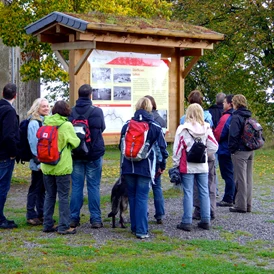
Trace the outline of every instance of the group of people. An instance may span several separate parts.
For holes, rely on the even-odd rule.
[[[30,161],[31,181],[27,198],[27,212],[26,216],[28,225],[43,225],[43,232],[52,232],[56,231],[60,234],[74,234],[80,223],[80,214],[84,198],[83,192],[85,180],[87,185],[88,201],[91,228],[97,229],[103,227],[100,206],[100,187],[103,159],[105,148],[102,134],[105,129],[104,115],[101,109],[92,105],[91,97],[92,89],[90,85],[84,84],[78,90],[79,97],[74,108],[79,115],[89,113],[88,124],[90,130],[91,146],[87,156],[75,156],[72,152],[80,143],[71,123],[75,118],[68,104],[64,101],[57,101],[50,112],[49,102],[44,98],[36,99],[27,114],[30,121],[28,127],[28,139],[33,157]],[[192,219],[201,219],[197,226],[203,229],[210,229],[210,220],[215,219],[216,203],[216,172],[217,154],[222,177],[225,181],[225,193],[223,199],[216,205],[221,206],[229,206],[231,212],[250,212],[252,204],[252,177],[253,151],[249,151],[240,140],[243,129],[245,118],[251,116],[251,112],[247,108],[247,102],[243,95],[230,95],[218,94],[216,98],[223,97],[222,108],[219,112],[221,117],[217,118],[208,111],[203,110],[202,105],[203,96],[199,90],[193,90],[188,97],[189,104],[185,115],[181,119],[175,135],[173,150],[173,166],[179,169],[184,194],[183,201],[183,218],[176,228],[190,232],[192,228]],[[168,156],[165,134],[167,126],[165,121],[158,113],[156,103],[152,96],[147,95],[138,100],[132,120],[148,122],[149,126],[147,137],[149,141],[148,157],[140,161],[132,161],[121,155],[121,172],[127,183],[130,212],[131,231],[139,239],[149,238],[148,217],[148,201],[150,185],[153,191],[156,223],[161,224],[165,215],[163,194],[161,184],[161,176],[166,168],[166,160]],[[0,228],[5,229],[18,227],[15,222],[6,218],[4,214],[4,207],[9,189],[17,152],[17,146],[19,142],[19,119],[12,104],[16,97],[16,86],[8,83],[3,90],[3,97],[0,101]],[[61,153],[60,161],[55,165],[40,163],[37,157],[37,141],[36,133],[42,124],[45,125],[58,126],[58,148]],[[199,163],[189,162],[187,156],[190,149],[197,138],[206,145],[205,161]],[[56,226],[53,217],[57,193],[59,200],[59,222]],[[128,122],[122,128],[119,149],[128,127]]]
[[[100,201],[100,186],[103,156],[105,152],[105,148],[102,133],[105,129],[105,125],[103,113],[101,109],[96,107],[92,107],[91,94],[92,90],[90,85],[85,84],[80,87],[78,91],[79,97],[74,108],[80,115],[89,111],[88,123],[90,130],[90,137],[92,141],[92,149],[89,150],[88,155],[81,157],[72,156],[72,150],[78,147],[80,140],[77,136],[71,122],[75,118],[68,104],[64,101],[57,101],[53,107],[50,115],[50,108],[47,99],[43,98],[36,99],[27,114],[29,119],[28,130],[28,140],[33,157],[30,161],[31,177],[31,183],[28,191],[27,200],[27,211],[26,216],[28,225],[43,225],[43,231],[47,233],[56,231],[60,234],[76,234],[76,227],[80,225],[80,213],[83,203],[83,191],[85,179],[87,184],[91,228],[99,228],[103,226],[101,218]],[[4,214],[4,207],[10,186],[13,171],[16,158],[19,152],[18,145],[20,140],[19,127],[19,119],[12,104],[16,97],[16,85],[9,83],[3,89],[3,97],[0,101],[0,228],[5,229],[17,228],[17,224],[12,220],[8,220]],[[58,126],[58,149],[60,153],[60,161],[55,165],[40,163],[37,157],[37,145],[38,141],[36,134],[42,124],[52,126]],[[57,193],[59,200],[59,222],[56,226],[53,217]],[[71,196],[69,201],[70,189],[71,191]]]
[[[192,219],[199,219],[198,227],[209,230],[210,226],[210,221],[215,218],[216,206],[229,207],[230,212],[244,213],[251,212],[252,205],[253,167],[254,152],[245,146],[242,137],[245,121],[249,117],[251,117],[251,113],[247,108],[247,100],[242,94],[232,95],[226,95],[222,93],[217,94],[216,99],[216,105],[207,110],[203,110],[201,106],[203,97],[199,90],[194,90],[189,95],[188,100],[190,104],[186,111],[186,115],[182,117],[180,121],[181,125],[177,129],[174,142],[173,151],[173,166],[178,167],[181,174],[182,188],[184,193],[183,204],[184,211],[181,222],[177,226],[177,228],[185,231],[192,231]],[[207,146],[207,160],[202,163],[193,163],[187,161],[187,154],[195,141],[193,137],[198,138]],[[223,198],[220,202],[216,203],[217,179],[216,172],[216,168],[218,161],[221,175],[225,182],[225,189]],[[196,208],[192,214],[193,206]]]

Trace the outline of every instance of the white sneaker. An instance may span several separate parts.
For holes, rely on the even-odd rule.
[[[138,234],[138,236],[136,233],[136,237],[139,239],[144,239],[149,238],[149,235],[148,234],[142,235]]]

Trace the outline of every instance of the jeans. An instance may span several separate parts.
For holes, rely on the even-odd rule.
[[[128,191],[128,195],[130,211],[131,231],[136,233],[136,236],[140,236],[148,234],[148,206],[149,188],[149,184],[151,180],[150,178],[138,175],[131,175],[125,174],[124,176],[127,183]]]
[[[44,206],[44,224],[43,222],[44,229],[50,229],[54,226],[54,222],[53,217],[56,200],[56,196],[58,192],[59,204],[59,217],[58,232],[63,232],[70,228],[69,223],[70,214],[69,205],[69,201],[70,179],[70,175],[55,176],[53,175],[44,175],[44,183],[46,191],[45,201]]]
[[[208,187],[210,203],[210,209],[211,217],[213,218],[215,217],[216,209],[216,183],[215,179],[216,177],[215,160],[212,160],[212,157],[208,162],[209,171],[208,174]],[[198,190],[197,184],[194,178],[194,192],[193,196],[194,202],[195,212],[193,213],[197,213],[200,212],[200,204]]]
[[[193,193],[194,179],[195,179],[197,183],[199,196],[200,206],[201,218],[201,222],[205,223],[209,223],[210,221],[210,203],[208,185],[208,173],[186,174],[182,174],[181,172],[182,185],[184,193],[183,202],[183,206],[184,212],[182,218],[182,223],[187,224],[191,224],[192,222],[193,199]]]
[[[158,177],[154,179],[154,184],[153,182],[152,187],[154,199],[155,215],[154,214],[155,219],[162,219],[162,218],[165,214],[164,205],[164,201],[161,184],[161,175],[158,176]]]
[[[80,211],[83,205],[84,195],[83,193],[85,178],[86,177],[87,190],[88,194],[88,204],[90,215],[90,223],[101,223],[100,196],[100,185],[102,169],[102,164],[103,158],[101,157],[95,161],[75,160],[73,162],[72,183],[71,199],[70,202],[71,220],[76,222],[80,222]]]
[[[233,175],[234,177],[233,165],[232,160],[230,155],[223,154],[219,154],[221,155],[218,155],[219,160],[219,164],[221,175],[225,182],[225,190],[224,195],[222,200],[229,203],[233,203],[235,189],[235,185]]]
[[[43,216],[43,211],[45,196],[45,189],[43,179],[43,175],[42,171],[32,171],[31,178],[31,185],[30,185],[27,197],[27,212],[26,217],[27,219],[42,218]]]
[[[0,160],[0,223],[4,222],[6,219],[6,217],[4,215],[4,208],[8,192],[9,192],[12,175],[13,169],[14,169],[15,159],[8,159],[4,160]]]

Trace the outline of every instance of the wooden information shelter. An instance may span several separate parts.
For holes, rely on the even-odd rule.
[[[161,54],[162,59],[170,58],[169,77],[169,130],[166,136],[166,141],[173,142],[175,133],[179,123],[179,119],[184,113],[184,80],[192,68],[203,55],[204,49],[213,49],[214,44],[224,39],[224,35],[202,27],[185,24],[181,22],[170,22],[162,20],[150,20],[138,18],[130,18],[106,15],[96,13],[84,14],[71,14],[67,13],[53,12],[26,27],[27,34],[35,35],[42,42],[47,42],[51,44],[52,49],[65,68],[69,72],[70,86],[70,106],[74,105],[78,97],[77,92],[79,88],[82,84],[90,84],[90,65],[87,59],[93,49],[102,50],[124,52],[131,52],[151,54]],[[119,134],[104,135],[105,144],[117,144],[120,138]],[[62,50],[69,50],[69,62],[67,63],[60,52]],[[192,57],[189,63],[185,68],[185,57]]]

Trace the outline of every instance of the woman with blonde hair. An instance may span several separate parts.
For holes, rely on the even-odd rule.
[[[157,140],[162,156],[161,161],[158,168],[163,172],[166,166],[166,158],[168,157],[168,153],[166,150],[167,145],[165,141],[163,132],[161,126],[153,121],[153,116],[151,115],[152,107],[150,99],[143,97],[136,103],[136,111],[132,120],[139,123],[146,122],[149,126],[146,141],[149,140],[149,146],[148,148],[149,154],[144,158],[139,161],[135,161],[124,157],[125,137],[130,121],[125,124],[121,130],[120,149],[122,153],[121,158],[121,175],[123,175],[127,185],[128,194],[130,211],[131,231],[137,238],[142,239],[148,238],[148,204],[149,184],[152,183],[154,178],[153,169],[156,158],[151,148],[152,148]]]
[[[48,115],[50,110],[49,104],[47,99],[43,98],[37,98],[33,103],[30,109],[27,113],[30,120],[28,127],[28,140],[33,157],[30,161],[31,177],[31,184],[28,191],[27,200],[27,211],[26,216],[28,224],[34,226],[43,224],[43,211],[45,195],[45,190],[43,180],[43,176],[42,172],[40,168],[40,164],[37,158],[37,141],[36,133],[44,121],[44,117]]]
[[[215,139],[209,123],[204,121],[204,116],[202,107],[198,103],[193,103],[187,108],[186,113],[185,121],[183,125],[179,125],[176,132],[173,149],[173,166],[178,167],[181,175],[182,187],[184,192],[183,207],[184,212],[183,214],[181,223],[177,225],[177,228],[186,231],[192,231],[192,225],[193,195],[193,190],[194,180],[196,180],[198,188],[201,214],[201,220],[198,224],[198,227],[209,230],[210,224],[210,205],[208,185],[208,172],[209,170],[207,162],[208,155],[216,152],[218,148],[218,144]],[[203,161],[199,162],[193,162],[188,159],[187,155],[191,148],[197,138],[206,146],[206,151]]]

